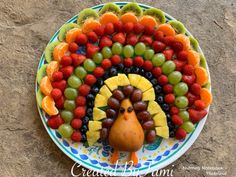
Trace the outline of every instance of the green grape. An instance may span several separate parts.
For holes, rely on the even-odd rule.
[[[87,71],[83,68],[85,67],[79,66],[75,69],[75,74],[78,78],[82,79],[87,75]]]
[[[142,42],[140,42],[136,44],[134,48],[134,51],[136,55],[143,55],[146,49],[146,45]]]
[[[132,46],[130,45],[126,45],[123,49],[123,53],[125,57],[133,57],[134,53],[134,50]]]
[[[70,122],[73,118],[73,113],[72,112],[67,110],[63,110],[63,112],[62,110],[60,114],[63,119],[66,123],[70,123]]]
[[[75,75],[71,75],[68,79],[67,81],[69,86],[73,88],[78,88],[82,83],[80,79],[76,76]]]
[[[144,53],[144,59],[149,60],[151,60],[154,55],[154,50],[150,49],[147,49]]]
[[[181,72],[177,71],[174,71],[168,75],[168,80],[170,84],[174,85],[180,82],[182,78],[182,76]]]
[[[195,128],[192,122],[188,121],[187,121],[183,123],[180,127],[185,130],[185,131],[189,133],[193,131]]]
[[[64,108],[67,110],[72,111],[75,109],[76,105],[74,100],[65,100],[64,104]]]
[[[90,59],[86,59],[83,64],[84,67],[87,71],[92,72],[96,67],[96,65],[93,60]]]
[[[164,54],[160,53],[156,54],[152,57],[152,62],[154,66],[159,66],[163,65],[164,61],[165,63],[165,58]]]
[[[176,67],[175,63],[172,61],[166,61],[162,66],[162,71],[165,75],[170,73],[174,71]]]
[[[101,63],[103,59],[103,55],[99,52],[94,55],[93,56],[93,60],[96,64],[100,64]]]
[[[108,47],[104,47],[101,52],[102,52],[103,58],[111,58],[112,54],[112,52],[110,48]]]
[[[67,99],[74,100],[78,95],[77,89],[71,88],[66,88],[64,92],[64,94]]]
[[[64,138],[70,138],[73,132],[73,128],[68,124],[62,124],[58,129],[59,134]]]
[[[184,122],[189,120],[189,115],[188,111],[184,110],[181,111],[177,114],[182,118]]]
[[[182,109],[187,107],[188,105],[188,99],[184,96],[178,96],[177,98],[176,96],[175,103],[175,104],[177,107]]]
[[[183,82],[180,82],[174,86],[174,94],[178,96],[180,96],[185,95],[188,91],[188,85],[187,84]]]
[[[112,53],[114,54],[118,54],[118,55],[122,53],[123,47],[120,43],[117,42],[113,44],[112,49]]]

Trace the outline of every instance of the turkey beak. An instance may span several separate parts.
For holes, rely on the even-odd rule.
[[[129,115],[128,114],[126,111],[124,114],[124,119],[127,120]]]

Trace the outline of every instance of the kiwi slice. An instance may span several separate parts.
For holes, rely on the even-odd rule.
[[[78,24],[72,23],[66,23],[68,24],[64,24],[61,28],[58,35],[58,39],[59,41],[63,41],[65,39],[67,31],[69,31],[69,30],[77,27],[78,28],[79,27]]]
[[[185,26],[183,25],[184,24],[179,21],[175,20],[172,20],[168,22],[171,26],[175,29],[176,33],[181,34],[185,34],[186,30]]]
[[[157,18],[155,19],[161,23],[165,23],[165,21],[166,21],[164,12],[162,10],[155,8],[152,8],[148,9],[144,11],[144,15],[149,15],[155,18]]]
[[[125,5],[121,8],[121,14],[124,14],[128,12],[131,12],[136,13],[134,14],[138,17],[142,16],[143,12],[140,6],[136,3],[134,2],[130,2],[132,3],[129,3]]]
[[[45,58],[48,63],[51,61],[52,61],[53,57],[53,51],[56,46],[61,42],[58,41],[54,41],[56,42],[52,42],[46,46],[45,53],[44,54]]]
[[[200,66],[201,66],[206,69],[207,68],[206,59],[204,55],[202,54],[200,54]]]
[[[197,40],[197,39],[192,36],[189,37],[189,38],[191,46],[194,50],[198,51],[199,44]]]
[[[210,89],[211,85],[210,81],[209,81],[202,87],[209,89]]]
[[[36,100],[39,107],[42,108],[42,101],[44,97],[44,96],[40,90],[41,89],[39,89],[36,94]]]
[[[40,84],[41,80],[46,74],[46,69],[48,64],[44,64],[44,66],[43,64],[39,70],[38,70],[36,78],[38,84]]]
[[[120,15],[120,10],[119,6],[118,6],[114,3],[109,3],[105,4],[99,12],[99,15],[101,15],[107,12],[112,12],[118,15],[119,13]]]
[[[83,10],[79,13],[77,20],[77,24],[79,25],[83,25],[83,23],[84,23],[86,19],[90,18],[97,19],[99,17],[96,11],[90,8],[87,8]]]

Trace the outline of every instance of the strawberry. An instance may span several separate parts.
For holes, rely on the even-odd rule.
[[[127,35],[126,38],[126,43],[133,46],[138,42],[138,37],[134,34],[131,33]]]
[[[157,41],[163,41],[164,37],[164,33],[161,31],[155,31],[154,34],[154,39]]]
[[[187,61],[188,55],[187,51],[180,51],[177,55],[177,59],[183,61]]]
[[[53,88],[57,88],[60,89],[63,93],[66,87],[66,83],[67,85],[66,80],[60,80],[62,81],[58,81],[52,82],[52,86]]]
[[[170,104],[174,103],[175,99],[175,98],[174,94],[170,93],[166,95],[165,95],[164,99],[166,103]]]
[[[152,69],[152,73],[157,79],[160,75],[161,77],[162,71],[161,67],[155,67]]]
[[[63,73],[60,71],[55,71],[52,75],[52,80],[55,81],[61,81],[63,78]]]
[[[85,115],[86,112],[85,107],[80,106],[76,108],[75,107],[74,114],[75,118],[77,118],[82,119]]]
[[[113,23],[107,23],[105,26],[104,30],[105,34],[110,35],[114,33],[114,27]]]
[[[97,34],[94,32],[92,31],[88,33],[87,36],[89,41],[93,43],[97,42],[98,38]]]
[[[183,121],[181,117],[177,115],[172,115],[171,119],[174,124],[179,126],[183,124]]]
[[[122,32],[123,28],[123,23],[120,21],[118,21],[113,24],[114,26],[114,30],[117,32]]]
[[[188,92],[186,95],[187,99],[188,97],[189,106],[192,106],[194,104],[195,100],[199,100],[200,98],[200,96],[193,95],[191,92]]]
[[[149,71],[151,71],[153,69],[153,65],[151,61],[150,60],[146,60],[146,62],[145,60],[143,66],[144,70]]]
[[[125,33],[129,33],[133,31],[134,25],[132,22],[128,22],[123,25],[123,30]]]
[[[80,45],[85,45],[88,41],[88,39],[86,35],[82,33],[78,35],[76,39],[76,43],[78,43]]]
[[[163,86],[163,89],[164,93],[168,94],[169,93],[173,93],[173,86],[171,84],[167,84]]]
[[[133,64],[133,59],[131,58],[125,58],[123,61],[124,66],[129,67],[131,67]]]
[[[96,80],[97,80],[95,76],[91,74],[87,74],[85,77],[85,81],[84,79],[85,84],[91,85],[95,84]]]
[[[182,71],[182,70],[186,63],[184,61],[176,60],[178,59],[172,61],[175,63],[176,67],[176,69],[174,70],[178,71]]]
[[[59,109],[63,109],[64,107],[64,103],[65,99],[64,96],[62,96],[57,100],[55,102],[55,106]]]
[[[105,70],[106,70],[112,66],[112,64],[110,60],[108,59],[104,59],[101,64],[102,68]]]
[[[161,75],[158,79],[158,81],[160,85],[164,85],[168,83],[168,77],[165,75]]]
[[[162,52],[166,47],[167,46],[163,43],[159,41],[154,41],[152,44],[152,48],[153,48],[155,52]]]
[[[174,37],[172,36],[165,36],[163,39],[163,41],[167,46],[171,46],[174,41]]]
[[[71,122],[71,126],[73,129],[77,129],[81,128],[82,124],[82,121],[79,119],[73,119]]]
[[[101,48],[108,46],[106,47],[111,47],[112,45],[112,41],[109,37],[105,36],[104,36],[100,39],[99,46],[101,49],[103,49]]]
[[[196,76],[194,75],[189,76],[187,75],[183,75],[182,78],[183,83],[184,82],[189,86],[191,86],[195,81],[196,80]]]
[[[64,68],[64,66],[68,66],[72,64],[72,60],[71,56],[63,56],[61,59],[60,63]]]
[[[201,87],[201,85],[197,83],[193,83],[190,88],[190,92],[195,95],[197,96],[200,95]]]
[[[96,67],[94,71],[93,70],[93,75],[97,78],[102,77],[104,73],[104,69],[101,67]]]
[[[190,120],[193,122],[191,123],[196,123],[200,121],[202,119],[207,115],[207,111],[205,110],[200,110],[200,111],[190,108],[188,109]]]
[[[179,140],[184,139],[186,136],[187,135],[186,131],[181,128],[178,128],[175,133],[176,139]]]
[[[74,131],[71,136],[71,140],[75,142],[80,142],[82,138],[82,136],[80,132],[78,131]]]
[[[60,70],[63,74],[63,76],[66,80],[73,72],[74,68],[71,66],[67,66],[60,69]]]
[[[57,88],[53,88],[53,89],[50,94],[51,94],[51,95],[54,100],[58,100],[62,95],[62,91],[61,90]]]
[[[96,28],[95,27],[94,31],[97,35],[98,36],[103,36],[104,34],[104,26],[100,26]]]
[[[151,46],[153,41],[151,37],[146,35],[142,35],[139,39],[139,41],[145,43],[147,45]]]
[[[112,41],[114,42],[118,42],[123,45],[125,44],[125,37],[124,33],[120,32],[116,34],[112,37]]]
[[[72,55],[71,53],[72,63],[73,61],[73,66],[76,67],[82,63],[83,63],[86,58],[84,55],[80,54],[73,53]]]
[[[77,106],[85,106],[86,104],[86,98],[83,96],[79,95],[76,99],[75,101]]]
[[[121,63],[122,59],[120,56],[121,55],[114,55],[111,57],[111,61],[113,65],[119,65],[117,64]]]
[[[145,35],[149,35],[152,36],[155,31],[154,27],[149,25],[146,25],[144,28],[144,33]]]
[[[87,49],[86,51],[86,55],[89,59],[90,58],[99,51],[99,47],[95,45],[88,43],[87,42],[86,49]]]
[[[174,52],[172,49],[167,49],[162,52],[165,56],[166,61],[167,60],[171,60],[173,56]]]
[[[183,68],[183,74],[188,75],[193,75],[194,73],[194,66],[189,64],[186,64]]]
[[[60,125],[61,125],[65,122],[64,121],[60,116],[61,115],[55,115],[57,116],[52,116],[48,119],[47,123],[50,128],[54,129],[58,129]]]
[[[91,87],[90,86],[86,84],[82,84],[79,88],[79,91],[80,95],[85,96],[87,96],[89,93],[91,89]]]
[[[196,100],[194,103],[195,109],[198,110],[203,110],[206,106],[204,102],[205,101],[200,100]]]
[[[172,43],[172,47],[176,53],[177,52],[184,50],[183,49],[183,44],[182,43],[177,41],[173,41]]]
[[[179,112],[179,108],[178,108],[175,106],[171,106],[170,111],[171,115],[178,114]]]
[[[133,28],[135,34],[139,34],[144,32],[144,26],[142,24],[138,23],[137,22],[134,26],[134,30]]]
[[[138,56],[133,59],[134,66],[136,66],[141,67],[144,63],[144,61],[142,57]]]
[[[73,42],[69,44],[69,50],[71,53],[75,53],[79,48],[78,44],[74,42]]]

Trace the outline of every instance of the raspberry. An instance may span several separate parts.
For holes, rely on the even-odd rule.
[[[72,53],[74,54],[71,54],[73,65],[75,67],[76,67],[82,63],[83,63],[86,58],[84,55],[80,54]]]
[[[167,60],[171,60],[173,56],[174,52],[172,49],[167,49],[162,52],[165,56],[166,61]]]
[[[104,69],[101,67],[96,67],[94,71],[93,70],[93,75],[97,78],[101,77],[101,75],[102,77],[104,73]]]
[[[197,111],[198,110],[203,110],[206,106],[204,102],[205,101],[200,100],[196,100],[194,103],[194,105]]]
[[[139,34],[143,32],[144,32],[144,26],[142,24],[138,23],[137,22],[134,26],[134,29],[133,30],[135,34]]]
[[[68,66],[72,64],[72,58],[69,56],[63,56],[61,59],[60,64],[63,66]]]
[[[153,34],[155,31],[153,26],[147,25],[144,27],[144,34],[149,35],[153,35]]]
[[[171,119],[174,124],[179,126],[183,124],[183,121],[181,117],[177,115],[172,115]]]
[[[111,61],[113,65],[117,65],[121,62],[121,58],[120,55],[114,55],[111,57]]]
[[[58,100],[62,95],[62,93],[60,89],[56,88],[55,88],[51,91],[51,95],[54,100]]]
[[[91,74],[87,74],[89,75],[86,75],[85,80],[85,84],[91,85],[95,84],[96,80],[97,80],[95,76]]]
[[[152,73],[157,79],[160,75],[161,77],[162,71],[161,67],[155,67],[152,69]]]
[[[69,76],[70,77],[73,72],[74,68],[71,66],[67,66],[60,69],[60,70],[63,74],[63,76],[66,80]]]
[[[130,58],[125,58],[123,62],[124,66],[129,67],[131,67],[133,64],[133,60]]]
[[[142,57],[138,56],[134,58],[133,63],[134,61],[134,66],[136,66],[141,67],[144,63],[144,61]]]
[[[174,94],[170,94],[172,93],[165,95],[164,99],[166,103],[170,104],[173,103],[174,103],[175,99],[175,98]]]
[[[73,42],[69,44],[69,50],[71,53],[75,53],[77,51],[79,47],[77,43]]]
[[[104,36],[100,39],[99,44],[99,46],[101,49],[107,46],[107,47],[111,47],[113,42],[112,41],[108,36]]]
[[[186,64],[183,68],[183,74],[188,75],[192,75],[194,72],[194,66],[189,64]]]
[[[64,103],[65,99],[64,96],[62,96],[57,100],[55,102],[55,106],[59,109],[63,109],[64,107]]]
[[[155,31],[154,35],[154,39],[158,41],[163,41],[164,37],[164,33],[161,31]]]
[[[144,43],[146,45],[151,46],[153,41],[151,37],[146,35],[142,35],[139,39],[139,41]]]
[[[190,92],[189,91],[186,95],[187,99],[188,97],[189,106],[192,106],[194,104],[195,100],[201,99],[200,98],[200,96],[196,96],[194,95]]]
[[[174,37],[172,36],[168,36],[164,37],[163,41],[167,46],[171,46],[174,41]]]
[[[82,121],[79,119],[73,119],[71,122],[71,124],[72,128],[77,129],[81,128],[82,124]]]
[[[80,45],[85,45],[88,41],[88,39],[86,35],[82,33],[78,35],[76,39],[76,42]]]
[[[132,22],[128,22],[123,25],[123,30],[125,33],[129,33],[133,31],[134,25]]]
[[[183,75],[182,78],[183,83],[184,82],[189,86],[191,86],[194,82],[195,84],[196,76],[195,75],[187,76],[188,75]]]
[[[101,64],[102,68],[105,70],[106,70],[112,66],[112,64],[110,60],[108,59],[104,59]]]
[[[177,52],[184,50],[183,49],[183,44],[181,42],[175,41],[173,42],[172,43],[172,47],[176,53]]]
[[[147,71],[151,71],[153,67],[153,65],[151,61],[147,60],[146,60],[143,65],[143,68]]]
[[[174,70],[178,71],[182,71],[183,68],[186,63],[184,61],[176,60],[178,59],[172,61],[175,63],[176,67],[176,69]]]
[[[177,59],[182,61],[186,61],[188,57],[188,55],[187,51],[180,51],[177,55]]]
[[[168,83],[168,77],[165,75],[161,75],[158,79],[158,81],[160,85],[164,85]]]
[[[163,89],[164,93],[168,94],[169,93],[173,93],[173,86],[171,84],[167,84],[163,86]]]
[[[63,73],[60,71],[55,71],[52,76],[52,80],[55,81],[61,81],[63,78]]]
[[[137,41],[138,43],[138,38],[135,34],[131,33],[127,35],[126,39],[126,43],[133,46],[136,45]]]
[[[82,136],[80,132],[78,131],[74,131],[71,136],[71,140],[75,142],[80,142],[82,138]]]
[[[75,101],[77,106],[85,106],[86,104],[86,98],[85,97],[80,95],[80,96],[77,97]]]
[[[179,112],[179,108],[175,107],[177,106],[172,106],[170,109],[171,116],[172,115],[180,113]]]
[[[82,107],[81,106],[77,107],[74,111],[74,115],[76,119],[77,118],[82,119],[85,115],[86,112],[85,107]]]
[[[66,87],[66,83],[67,84],[65,80],[60,80],[62,81],[58,81],[52,82],[52,86],[53,88],[57,88],[61,90],[63,93]]]
[[[87,36],[89,41],[93,43],[97,42],[98,38],[97,34],[94,32],[92,31],[88,33]]]
[[[104,30],[105,34],[110,35],[114,33],[114,25],[111,23],[107,23],[105,26]]]
[[[125,37],[124,33],[120,33],[122,32],[116,34],[112,37],[112,41],[115,42],[119,42],[121,44],[125,44]]]
[[[114,26],[115,31],[117,32],[121,32],[123,29],[123,23],[120,21],[118,21],[113,24]]]
[[[52,116],[48,119],[47,123],[50,128],[54,129],[58,129],[58,127],[64,123],[64,120],[58,115],[54,116]]]
[[[175,133],[176,139],[179,140],[184,139],[186,136],[187,135],[186,131],[181,128],[178,128]]]
[[[85,96],[87,96],[89,93],[91,89],[91,87],[90,86],[86,84],[82,84],[79,88],[79,91],[80,95]]]
[[[104,26],[100,26],[96,28],[95,27],[94,32],[99,36],[103,36],[104,34]]]
[[[197,83],[193,83],[190,88],[190,92],[195,95],[197,96],[200,95],[201,87],[202,86]]]
[[[159,41],[154,41],[152,44],[152,48],[153,48],[155,52],[162,52],[166,47],[167,46],[163,43]]]

